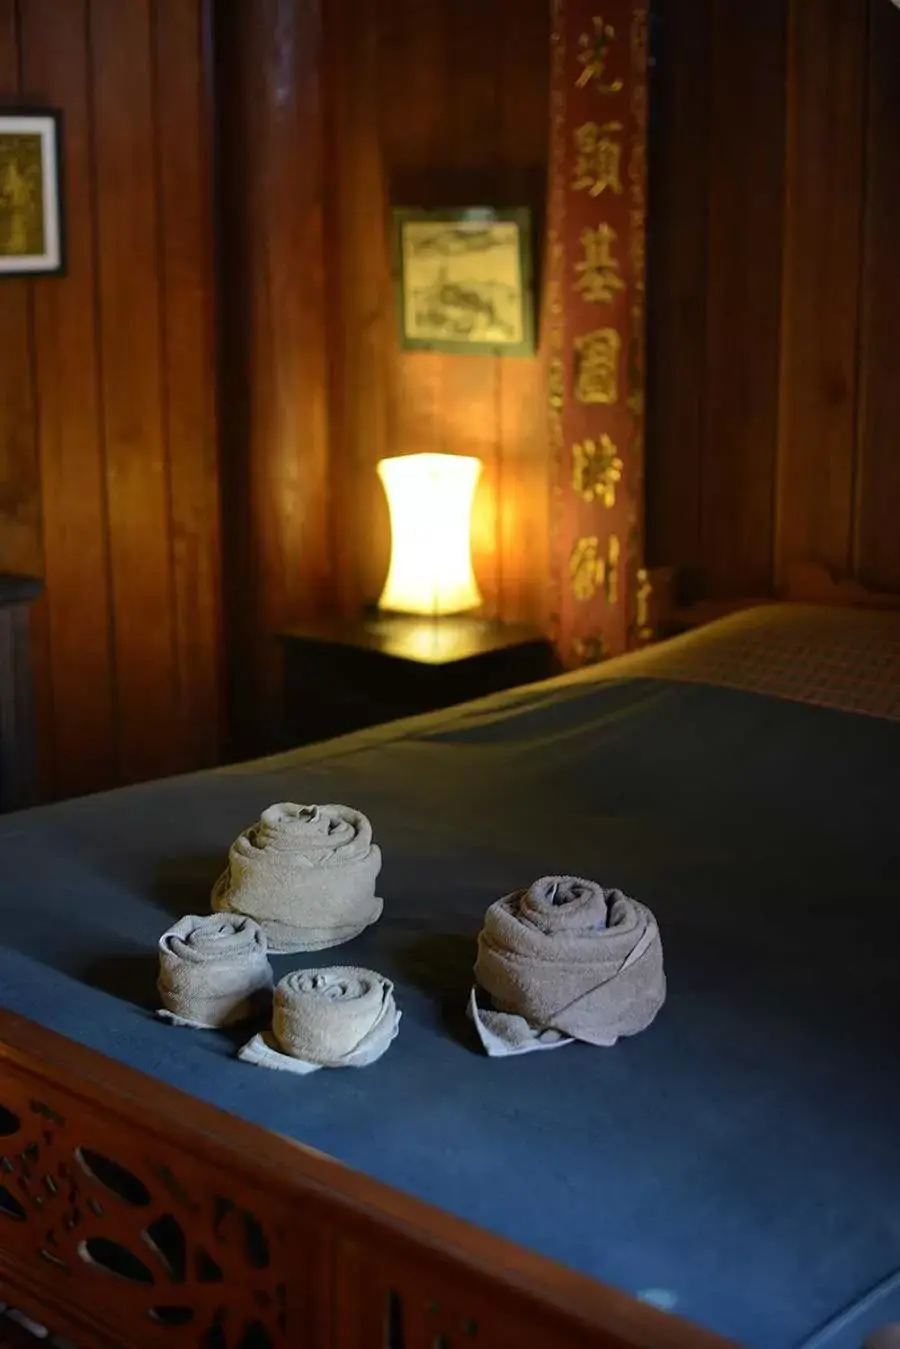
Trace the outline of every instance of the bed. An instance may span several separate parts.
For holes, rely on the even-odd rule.
[[[254,763],[0,817],[0,1002],[0,1296],[76,1344],[265,1349],[294,1345],[403,1349],[749,1346],[753,1349],[858,1349],[871,1329],[900,1318],[900,986],[896,954],[900,925],[900,615],[821,605],[775,604],[746,611],[616,661],[490,699]],[[404,1019],[399,1040],[375,1067],[298,1079],[248,1068],[233,1057],[241,1034],[177,1031],[153,1019],[156,938],[176,916],[203,910],[230,840],[274,800],[345,800],[368,813],[384,851],[384,919],[341,953],[394,979]],[[652,907],[661,925],[669,984],[667,1004],[650,1030],[607,1051],[581,1046],[497,1062],[482,1055],[465,1016],[476,934],[487,903],[542,874],[563,871],[617,885]],[[275,957],[276,974],[323,958]]]

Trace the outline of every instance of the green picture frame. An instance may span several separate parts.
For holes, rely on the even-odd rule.
[[[485,207],[430,209],[399,207],[393,209],[394,270],[399,344],[403,350],[499,356],[530,356],[535,354],[535,310],[532,253],[532,212],[527,208],[500,209]]]

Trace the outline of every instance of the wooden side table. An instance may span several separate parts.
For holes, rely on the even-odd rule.
[[[34,700],[29,638],[29,612],[31,604],[41,591],[42,582],[34,578],[0,573],[0,812],[23,808],[35,804],[38,798],[37,763],[34,717]]]
[[[284,744],[305,744],[410,715],[435,710],[518,685],[551,677],[561,670],[550,640],[536,629],[464,617],[433,620],[375,614],[354,622],[324,621],[305,623],[282,632],[285,681]]]

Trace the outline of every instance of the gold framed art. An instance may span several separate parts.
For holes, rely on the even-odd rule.
[[[61,191],[61,117],[55,110],[0,106],[0,278],[60,274],[64,269],[64,248]]]
[[[532,355],[535,349],[531,229],[531,212],[526,209],[471,208],[438,210],[398,207],[393,212],[395,274],[399,342],[403,349],[465,354]]]

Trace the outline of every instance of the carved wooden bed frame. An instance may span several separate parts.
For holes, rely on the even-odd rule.
[[[0,1298],[76,1346],[223,1349],[463,1349],[724,1349],[727,1342],[461,1222],[284,1138],[248,1124],[6,1011],[0,1016]]]
[[[183,1348],[218,1349],[463,1349],[726,1349],[726,1341],[504,1241],[357,1173],[320,1154],[226,1114],[9,1012],[0,1011],[0,1298],[77,1346],[101,1349]],[[805,602],[898,607],[900,596],[876,597],[859,585],[834,583],[820,567],[795,570],[787,597]],[[665,586],[656,585],[661,613],[665,614]]]

